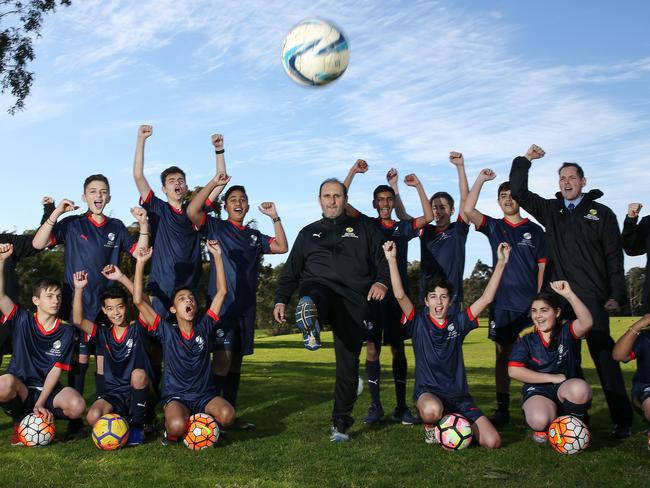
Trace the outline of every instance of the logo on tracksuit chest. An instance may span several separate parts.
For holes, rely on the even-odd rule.
[[[345,238],[358,238],[358,237],[354,232],[354,231],[353,227],[347,227],[345,230],[344,234],[340,237]]]

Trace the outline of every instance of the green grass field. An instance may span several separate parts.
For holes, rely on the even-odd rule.
[[[369,403],[368,393],[364,392],[358,400],[354,414],[357,420],[351,431],[352,441],[346,444],[330,444],[328,434],[334,377],[334,359],[331,335],[324,334],[325,347],[317,352],[305,351],[298,335],[258,338],[255,354],[245,360],[239,404],[240,414],[258,425],[255,432],[230,432],[220,440],[219,448],[194,453],[182,446],[162,447],[157,439],[139,447],[108,453],[97,450],[89,439],[72,442],[59,442],[41,449],[12,448],[9,443],[11,424],[9,417],[0,413],[0,487],[29,486],[147,487],[188,486],[198,487],[319,486],[452,486],[640,486],[647,477],[650,459],[642,432],[645,426],[636,415],[633,436],[621,443],[606,438],[611,424],[593,364],[584,345],[583,366],[594,391],[592,414],[592,444],[587,451],[577,456],[561,456],[546,445],[534,445],[523,425],[519,404],[519,384],[512,386],[514,422],[502,431],[503,447],[495,451],[476,448],[450,453],[424,443],[422,426],[404,426],[388,422],[370,428],[361,422]],[[494,406],[493,368],[493,345],[486,337],[485,328],[468,335],[464,349],[471,391],[482,410],[489,414]],[[385,350],[382,393],[385,410],[392,409],[394,400],[390,370],[390,352]],[[613,319],[612,334],[617,339],[633,319]],[[635,363],[622,366],[629,390]],[[410,379],[414,363],[409,345]],[[65,432],[65,424],[58,423],[59,432]]]

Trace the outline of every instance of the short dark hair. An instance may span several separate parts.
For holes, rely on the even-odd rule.
[[[430,205],[433,205],[433,201],[438,198],[442,198],[446,199],[448,203],[449,203],[451,208],[455,208],[454,205],[454,200],[452,196],[448,193],[443,191],[438,191],[440,192],[437,192],[431,197],[429,201]]]
[[[109,299],[122,299],[126,305],[128,302],[128,295],[126,291],[123,287],[118,285],[119,286],[112,286],[106,289],[102,294],[100,298],[102,305],[105,305],[105,301]]]
[[[348,190],[344,183],[342,182],[337,178],[328,178],[322,182],[319,188],[319,192],[318,196],[320,197],[321,195],[322,189],[325,184],[334,183],[338,184],[342,187],[343,191],[344,197],[348,197]]]
[[[498,188],[497,195],[498,196],[503,192],[507,191],[511,191],[511,186],[509,181],[504,181],[506,182],[501,183]]]
[[[172,291],[171,298],[171,303],[173,306],[176,297],[180,292],[185,291],[190,291],[194,295],[194,291],[188,287],[185,287],[181,286],[176,288]]]
[[[231,193],[235,191],[241,191],[248,201],[248,197],[246,193],[245,187],[241,185],[234,185],[230,187],[226,191],[223,197],[223,202],[226,202]]]
[[[434,292],[436,288],[442,288],[447,290],[447,292],[450,296],[450,298],[453,297],[454,289],[453,284],[448,280],[446,276],[439,274],[433,276],[427,283],[425,289],[425,296],[432,292]]]
[[[84,191],[85,192],[87,187],[94,181],[100,181],[106,184],[109,191],[110,191],[110,185],[108,180],[107,177],[102,174],[95,174],[88,176],[85,180],[83,185]]]
[[[581,179],[584,178],[584,172],[582,168],[578,163],[572,162],[563,162],[561,166],[558,171],[558,174],[560,174],[562,170],[563,169],[569,167],[575,167],[578,175]]]
[[[43,278],[35,282],[32,287],[32,297],[39,297],[42,292],[48,289],[55,289],[62,290],[62,286],[60,282],[56,280],[49,278]]]
[[[392,194],[394,198],[395,196],[395,192],[393,188],[388,185],[378,185],[373,192],[373,201],[377,199],[378,194],[384,192],[388,192]]]
[[[162,185],[164,186],[166,182],[166,179],[169,175],[174,174],[180,174],[182,175],[184,179],[186,179],[186,175],[184,171],[180,168],[176,166],[171,166],[167,168],[160,174],[160,176]]]

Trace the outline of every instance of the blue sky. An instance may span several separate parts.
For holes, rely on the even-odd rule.
[[[13,117],[3,113],[12,100],[0,97],[0,133],[4,189],[0,197],[0,229],[20,231],[38,226],[42,195],[80,200],[82,180],[89,174],[103,172],[112,182],[111,214],[131,223],[129,209],[138,199],[130,173],[138,124],[153,124],[154,134],[147,143],[146,172],[154,188],[160,171],[173,163],[186,169],[190,186],[204,184],[214,173],[214,156],[209,136],[216,131],[225,135],[227,166],[235,184],[245,184],[261,231],[271,232],[271,222],[254,208],[263,200],[275,201],[291,242],[301,227],[320,217],[316,196],[319,182],[330,175],[342,178],[356,158],[365,158],[371,171],[355,180],[349,201],[369,214],[372,189],[383,182],[386,170],[395,165],[402,175],[415,171],[429,193],[442,189],[458,194],[454,168],[446,160],[451,149],[465,154],[470,186],[481,167],[496,170],[499,182],[507,177],[511,160],[535,143],[546,149],[547,157],[533,165],[531,187],[547,197],[557,190],[556,169],[563,160],[578,161],[585,167],[589,188],[600,188],[606,195],[601,201],[614,209],[621,222],[629,201],[649,202],[650,160],[650,37],[647,33],[650,3],[591,1],[383,1],[330,2],[320,1],[201,1],[143,0],[139,2],[86,0],[49,16],[36,46],[36,81],[25,111]],[[349,68],[342,78],[328,87],[313,89],[297,86],[283,73],[280,56],[283,37],[294,24],[309,16],[330,19],[342,28],[352,48]],[[478,259],[491,262],[487,239],[472,231],[467,244],[467,274]],[[496,183],[487,185],[478,206],[485,212],[497,216]],[[402,185],[402,193],[412,215],[421,213],[415,191]],[[409,259],[419,259],[419,245],[412,242]],[[642,265],[643,260],[626,258],[626,267]],[[269,258],[274,265],[285,260],[282,256]]]

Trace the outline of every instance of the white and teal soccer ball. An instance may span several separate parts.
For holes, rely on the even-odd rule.
[[[327,84],[339,78],[347,68],[349,59],[349,49],[347,41],[342,33],[334,25],[319,19],[309,19],[301,22],[297,25],[287,34],[282,49],[283,67],[290,78],[299,84],[307,86],[319,86]]]

